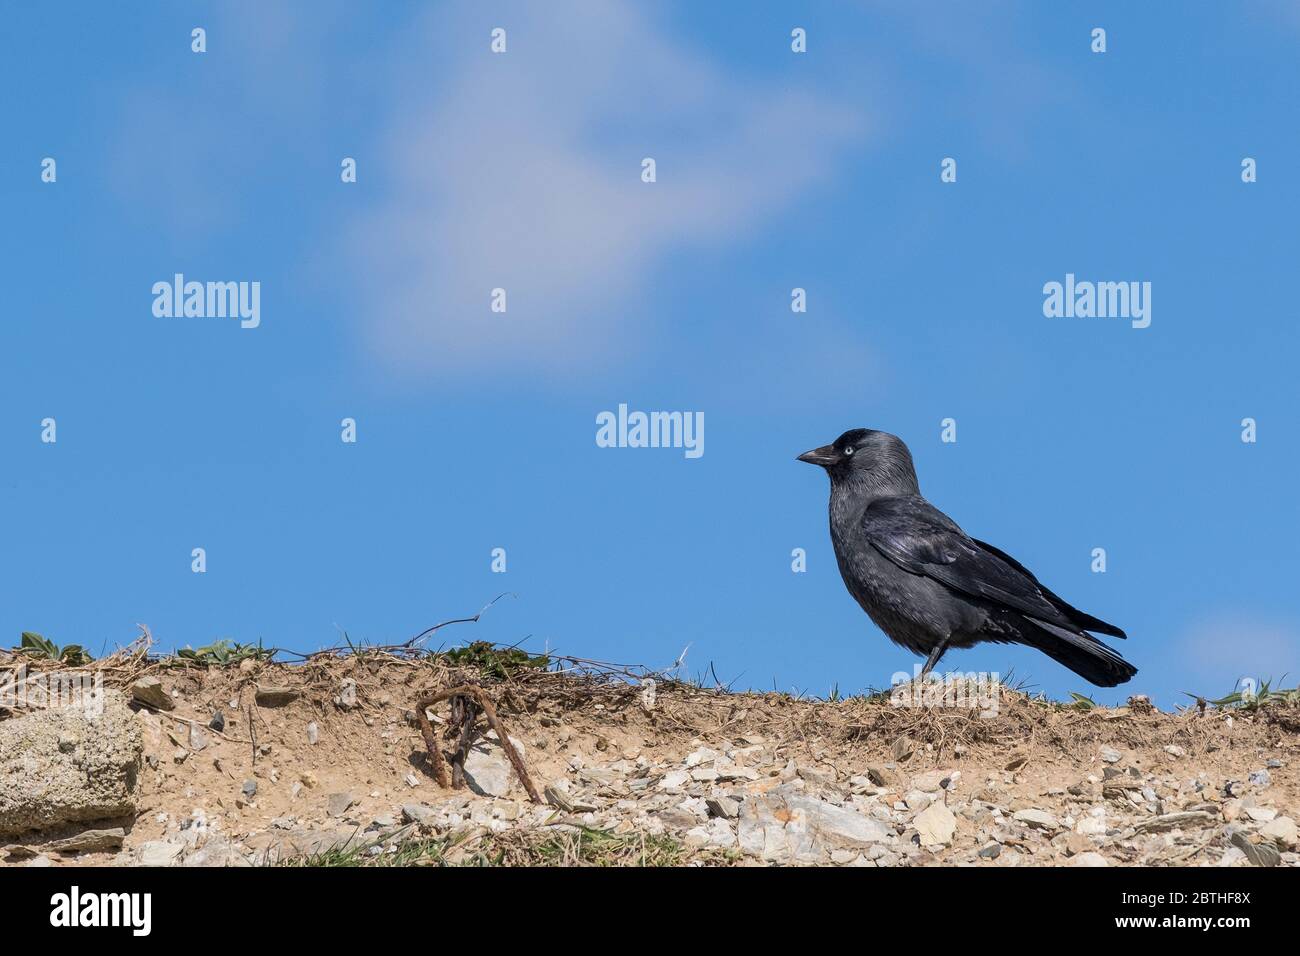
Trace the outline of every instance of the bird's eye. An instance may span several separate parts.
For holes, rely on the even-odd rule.
[[[849,457],[853,456],[855,449],[851,446],[847,446],[843,452],[844,456]]]

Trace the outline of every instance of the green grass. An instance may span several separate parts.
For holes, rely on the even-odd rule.
[[[604,867],[677,866],[687,862],[687,849],[671,838],[640,833],[617,835],[590,828],[581,828],[576,832],[556,833],[540,838],[516,834],[511,837],[487,834],[467,842],[463,835],[413,838],[399,843],[395,852],[384,846],[385,838],[362,840],[314,854],[290,858],[277,864],[286,867],[404,867],[427,866],[580,866]],[[376,845],[384,848],[376,855],[370,849]]]
[[[681,866],[686,860],[686,849],[671,838],[638,833],[619,835],[584,827],[574,833],[563,833],[552,836],[532,847],[532,854],[536,859],[534,865],[559,866],[564,865],[606,867],[630,866],[635,867]]]

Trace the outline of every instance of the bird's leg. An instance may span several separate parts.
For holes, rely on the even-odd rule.
[[[920,674],[918,679],[924,679],[938,662],[945,652],[948,646],[949,639],[945,637],[932,649]]]

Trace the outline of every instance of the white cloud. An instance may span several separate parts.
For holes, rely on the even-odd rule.
[[[576,8],[529,5],[452,26],[429,18],[413,32],[422,44],[422,76],[403,65],[393,86],[397,107],[368,175],[383,195],[349,231],[348,241],[363,275],[362,332],[369,345],[398,370],[442,373],[514,366],[568,372],[618,356],[624,337],[652,321],[637,303],[667,256],[706,246],[740,244],[803,195],[828,183],[846,151],[866,130],[864,113],[776,83],[752,80],[680,42],[665,26],[627,3],[609,2]],[[488,51],[488,30],[501,23],[508,28],[509,52],[496,56]],[[508,290],[508,314],[489,312],[489,292],[497,286]],[[658,183],[640,182],[640,162],[647,155],[658,161]]]

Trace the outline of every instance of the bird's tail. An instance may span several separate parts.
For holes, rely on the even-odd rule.
[[[1026,626],[1020,628],[1021,642],[1041,651],[1093,684],[1102,687],[1113,687],[1128,681],[1137,673],[1137,669],[1122,658],[1117,652],[1087,633],[1073,633],[1058,626],[1025,616]]]

